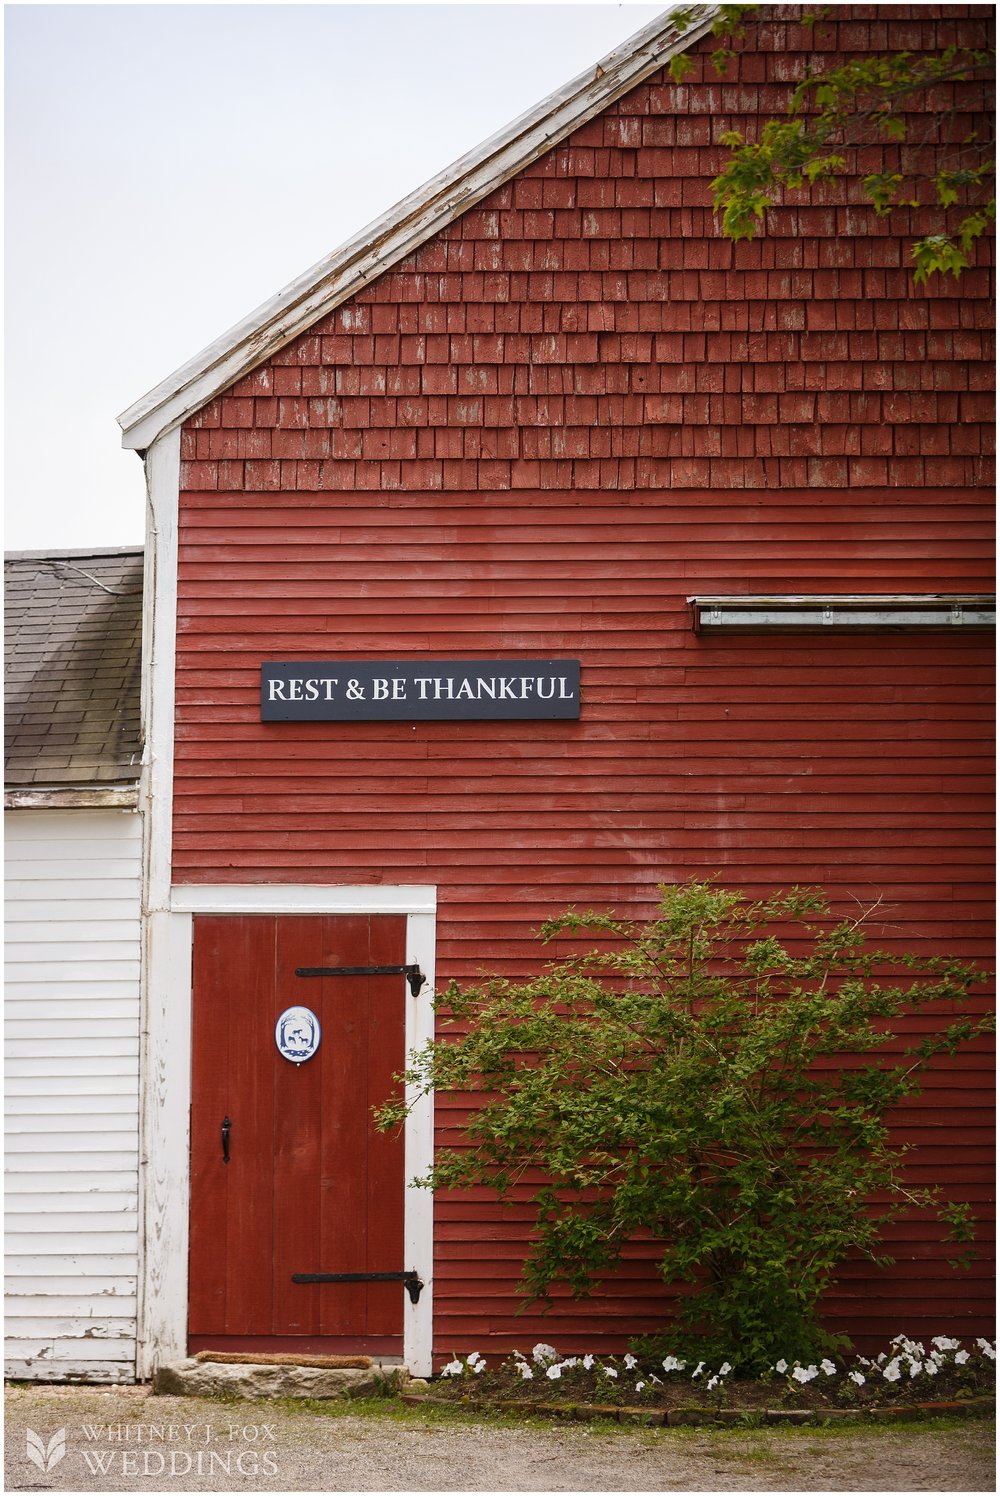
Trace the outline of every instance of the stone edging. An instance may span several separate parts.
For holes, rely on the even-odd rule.
[[[821,1424],[831,1420],[863,1422],[868,1420],[891,1421],[939,1416],[985,1415],[994,1412],[994,1400],[986,1396],[958,1401],[923,1402],[915,1404],[853,1409],[712,1409],[701,1407],[683,1407],[665,1410],[593,1404],[548,1404],[526,1401],[484,1402],[467,1398],[454,1399],[403,1391],[399,1399],[406,1404],[520,1413],[573,1421],[609,1420],[631,1425],[680,1427],[718,1424],[736,1425],[746,1420],[772,1426]]]

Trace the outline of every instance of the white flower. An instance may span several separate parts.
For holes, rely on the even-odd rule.
[[[637,1381],[635,1388],[636,1393],[641,1392],[647,1384],[645,1382],[640,1380],[641,1381]]]
[[[955,1364],[959,1365],[963,1365],[970,1359],[969,1352],[963,1349],[964,1350],[957,1351],[954,1357]]]
[[[721,1377],[728,1375],[733,1369],[731,1365],[728,1361],[724,1361],[719,1370],[718,1375]]]
[[[857,1385],[860,1386],[865,1384],[866,1379],[863,1374],[856,1370],[854,1370],[848,1373],[850,1379]]]
[[[582,1358],[582,1365],[586,1370],[590,1370],[594,1364],[594,1357],[589,1353]]]
[[[662,1367],[667,1372],[685,1370],[686,1362],[669,1354],[662,1362]]]
[[[442,1368],[441,1373],[442,1376],[461,1376],[464,1372],[464,1367],[462,1361],[455,1359]]]
[[[939,1362],[932,1357],[927,1360],[924,1364],[924,1371],[929,1374],[933,1375],[938,1373],[940,1369]]]
[[[554,1347],[545,1343],[537,1343],[532,1350],[532,1358],[536,1364],[546,1364],[558,1360],[558,1353]]]
[[[605,1366],[602,1366],[601,1369],[606,1376],[612,1379],[617,1379],[619,1374],[617,1369]]]
[[[553,1380],[561,1379],[562,1367],[561,1362],[548,1366],[546,1373],[546,1378]]]
[[[828,1376],[834,1375],[836,1371],[836,1366],[828,1359],[823,1359],[820,1364],[820,1367],[824,1372]]]
[[[780,1374],[784,1374],[788,1369],[788,1364],[786,1360],[782,1359],[775,1364],[774,1369]]]
[[[995,1346],[989,1341],[982,1337],[977,1337],[976,1343],[982,1351],[983,1355],[989,1359],[995,1361],[996,1357]]]
[[[481,1374],[486,1368],[486,1361],[477,1350],[471,1354],[467,1359],[467,1365],[477,1374]]]
[[[914,1358],[910,1358],[910,1368],[909,1372],[911,1379],[916,1378],[922,1369],[922,1364],[920,1360]]]
[[[649,1373],[649,1381],[656,1385],[662,1385],[662,1379],[658,1378],[655,1374]]]
[[[899,1380],[901,1375],[899,1358],[894,1358],[882,1368],[882,1374],[883,1378],[891,1382],[895,1382]]]
[[[630,1354],[626,1354],[624,1358],[624,1364],[626,1369],[632,1370],[638,1363],[636,1358]]]
[[[818,1369],[814,1364],[804,1368],[797,1364],[792,1368],[791,1377],[800,1383],[804,1384],[813,1379],[819,1374]]]
[[[534,1378],[534,1374],[526,1360],[519,1363],[519,1369],[523,1380],[530,1380]]]
[[[718,1383],[719,1379],[718,1375],[713,1375],[708,1381],[706,1385],[707,1390],[711,1390]]]
[[[924,1348],[922,1344],[911,1340],[904,1334],[899,1334],[889,1343],[894,1346],[898,1346],[903,1352],[911,1356],[917,1355],[922,1357],[924,1353]]]
[[[697,1378],[702,1372],[705,1365],[704,1361],[700,1361],[692,1375],[692,1379]]]

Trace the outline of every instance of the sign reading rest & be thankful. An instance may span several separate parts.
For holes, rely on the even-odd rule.
[[[261,665],[261,721],[329,720],[333,721],[523,719],[579,718],[580,711],[580,661],[557,659],[274,662]]]

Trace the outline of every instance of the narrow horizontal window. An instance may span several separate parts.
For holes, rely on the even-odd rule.
[[[696,632],[816,631],[831,630],[845,631],[990,629],[995,627],[995,596],[977,595],[837,595],[795,596],[778,595],[698,596],[689,598]]]

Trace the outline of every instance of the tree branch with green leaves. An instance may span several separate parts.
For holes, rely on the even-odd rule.
[[[786,195],[844,176],[856,175],[860,195],[880,218],[900,209],[919,209],[938,215],[938,227],[911,244],[915,283],[924,284],[934,272],[958,276],[970,266],[976,242],[993,229],[996,211],[994,141],[970,129],[958,141],[948,139],[949,122],[958,117],[959,107],[935,102],[934,89],[970,84],[975,87],[961,98],[961,113],[991,118],[995,49],[950,46],[934,54],[897,53],[860,58],[810,71],[793,89],[785,116],[766,120],[756,140],[748,140],[738,129],[724,132],[718,140],[731,154],[711,186],[714,212],[721,214],[723,234],[734,241],[753,239],[763,230],[768,212],[787,201]],[[713,34],[729,39],[711,55],[716,70],[723,75],[736,55],[731,42],[743,40],[759,6],[722,6],[713,23]],[[855,169],[858,151],[875,147],[884,155],[880,169],[862,174]],[[680,53],[668,64],[675,81],[681,82],[695,66],[687,53]],[[695,8],[675,14],[674,22],[682,35],[702,14]],[[829,8],[802,18],[808,26],[819,26],[830,14]]]

